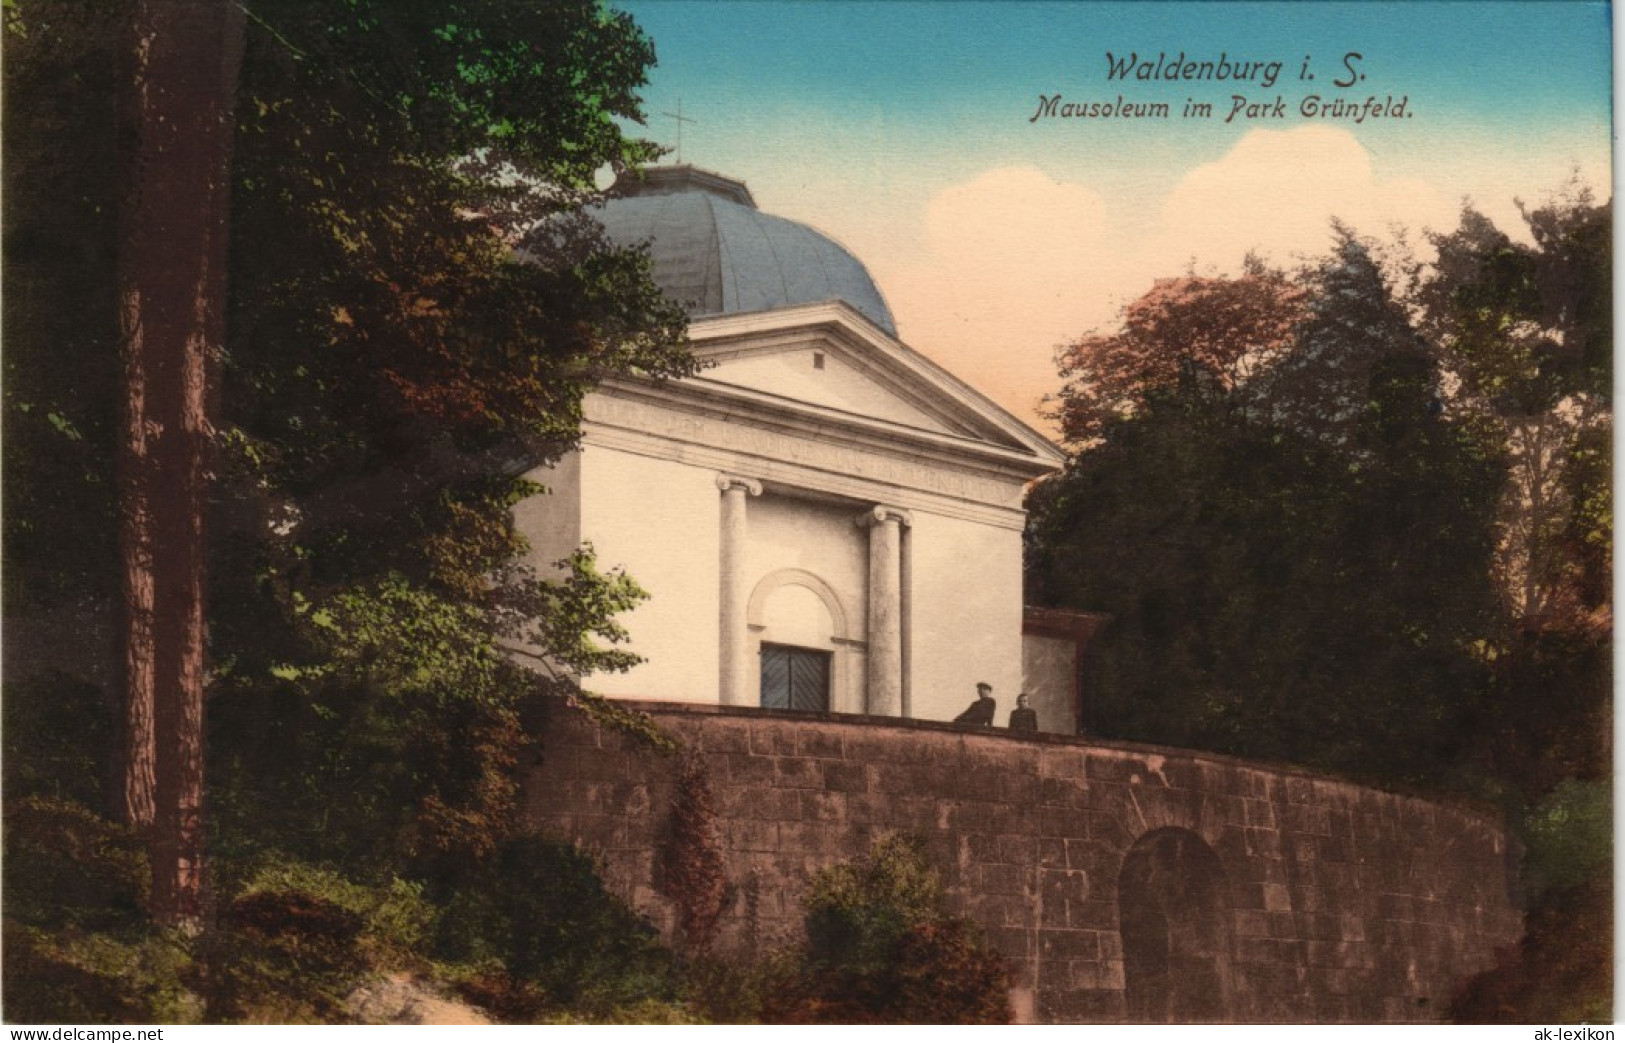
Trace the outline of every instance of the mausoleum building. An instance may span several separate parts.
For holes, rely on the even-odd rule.
[[[587,398],[581,450],[535,478],[555,490],[519,505],[539,563],[556,560],[590,539],[602,565],[623,565],[652,597],[622,618],[645,662],[626,674],[587,677],[588,687],[635,704],[695,758],[682,766],[624,732],[549,704],[523,790],[527,825],[592,853],[607,887],[653,921],[669,943],[684,944],[685,899],[667,885],[678,803],[691,765],[709,786],[708,822],[729,896],[718,912],[716,950],[747,958],[802,929],[810,871],[870,852],[874,837],[894,831],[922,839],[952,914],[973,919],[1007,963],[1014,1020],[1048,1022],[1400,1022],[1440,1020],[1465,982],[1518,940],[1522,922],[1508,890],[1508,835],[1494,812],[1378,791],[1279,765],[1079,736],[1078,652],[1099,617],[1022,607],[1023,491],[1064,461],[1047,439],[903,342],[879,289],[857,258],[810,227],[760,213],[743,184],[689,168],[657,169],[602,213],[618,241],[650,243],[657,282],[690,309],[693,348],[709,367],[685,381],[612,380]],[[1023,690],[1045,735],[1008,728]],[[998,708],[954,725],[987,681]]]
[[[599,213],[611,237],[624,244],[648,243],[658,284],[690,312],[693,349],[706,368],[681,382],[615,378],[586,398],[580,451],[532,476],[551,490],[519,506],[517,516],[539,565],[561,559],[584,540],[593,543],[601,567],[623,566],[651,596],[622,619],[644,663],[625,674],[592,676],[587,687],[613,697],[950,720],[974,699],[977,681],[992,684],[1002,728],[1019,692],[1027,691],[1043,731],[1076,731],[1078,621],[1022,610],[1023,493],[1028,484],[1062,466],[1063,453],[1038,432],[901,340],[880,289],[857,257],[809,226],[760,212],[744,183],[689,167],[649,170]]]

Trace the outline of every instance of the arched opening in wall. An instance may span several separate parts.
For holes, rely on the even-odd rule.
[[[798,582],[784,582],[766,596],[762,607],[759,651],[760,671],[760,705],[766,708],[823,711],[831,710],[832,653],[835,624],[827,604],[815,589]]]
[[[786,582],[767,596],[763,610],[762,638],[759,648],[760,672],[760,705],[765,708],[822,711],[831,710],[832,655],[830,651],[834,623],[828,607],[816,591],[800,583]]]
[[[849,679],[852,670],[847,662],[856,643],[846,637],[846,614],[835,591],[817,575],[802,569],[781,569],[765,577],[754,587],[747,609],[747,620],[760,668],[759,703],[763,708],[850,712]]]
[[[1124,958],[1126,1012],[1130,1021],[1144,1023],[1195,1023],[1231,1021],[1231,959],[1233,914],[1223,868],[1216,853],[1195,832],[1179,828],[1160,828],[1140,837],[1125,857],[1118,881],[1119,920]]]

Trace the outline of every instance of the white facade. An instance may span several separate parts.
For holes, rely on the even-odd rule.
[[[1002,727],[1024,681],[1022,583],[1023,494],[1027,484],[1064,463],[1059,450],[1031,428],[900,341],[883,298],[861,261],[807,225],[761,213],[743,183],[689,167],[647,170],[599,213],[612,239],[648,244],[657,283],[689,311],[692,348],[705,367],[696,378],[661,383],[623,378],[604,384],[585,401],[582,447],[559,465],[530,475],[552,491],[520,505],[515,516],[541,569],[590,540],[601,568],[623,567],[651,596],[622,620],[643,663],[626,674],[586,677],[587,687],[609,696],[951,720],[973,700],[978,681],[993,685]],[[1044,730],[1073,730],[1071,708],[1039,717]]]
[[[950,720],[974,699],[976,681],[988,681],[1000,699],[1000,725],[1023,681],[1021,569],[1024,486],[1061,463],[1060,452],[1032,430],[840,301],[694,320],[690,328],[696,354],[711,365],[697,377],[673,382],[612,381],[587,398],[582,448],[558,466],[531,475],[552,492],[521,505],[518,517],[538,566],[564,557],[583,539],[594,544],[601,567],[622,567],[648,591],[651,599],[622,619],[644,663],[625,674],[588,677],[588,688],[615,697],[762,705],[763,645],[808,653],[828,664],[824,710]]]

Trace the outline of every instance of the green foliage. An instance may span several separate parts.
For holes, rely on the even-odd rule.
[[[634,608],[649,595],[619,568],[600,574],[591,542],[587,542],[569,557],[554,564],[560,578],[544,581],[528,574],[517,580],[504,592],[496,625],[498,634],[525,642],[533,654],[562,669],[579,673],[623,672],[642,662],[641,657],[616,646],[628,640],[628,632],[614,617]]]
[[[121,937],[71,927],[48,930],[6,922],[4,948],[4,976],[6,987],[6,1019],[12,1023],[143,1024],[191,1024],[203,1020],[203,1004],[191,984],[197,974],[188,946],[178,939],[160,935]]]
[[[527,654],[545,657],[548,668],[621,669],[636,659],[614,645],[625,637],[612,615],[642,599],[641,591],[621,573],[599,574],[587,547],[562,564],[563,576],[545,580],[526,573],[488,601],[469,603],[434,585],[391,572],[374,586],[345,588],[318,602],[296,599],[288,623],[305,648],[299,662],[268,666],[264,676],[240,660],[215,711],[214,764],[220,839],[237,851],[274,847],[361,868],[427,858],[482,857],[494,849],[513,822],[517,785],[513,769],[527,740],[523,724],[549,692],[590,701],[568,674],[535,674],[509,654],[524,640]]]
[[[777,951],[758,958],[753,950],[747,955],[730,955],[702,954],[687,960],[682,969],[682,982],[685,1001],[696,1016],[711,1024],[743,1024],[760,1022],[769,997],[795,976],[796,957],[788,951]]]
[[[713,1023],[698,1016],[687,1003],[655,999],[645,999],[627,1003],[596,1014],[571,1011],[554,1014],[543,1019],[538,1023],[552,1025],[590,1024],[599,1025],[700,1025]]]
[[[365,922],[361,916],[328,899],[303,890],[255,890],[235,897],[221,913],[219,934],[210,949],[208,994],[211,1018],[231,1022],[282,1023],[325,1023],[341,1019],[346,996],[368,971],[370,962],[358,941]]]
[[[1440,379],[1428,346],[1411,323],[1406,307],[1393,294],[1373,252],[1373,245],[1334,223],[1335,249],[1300,275],[1307,314],[1295,329],[1291,349],[1258,376],[1242,394],[1258,413],[1290,431],[1312,439],[1359,460],[1413,431],[1439,410]]]
[[[587,547],[544,576],[525,567],[511,508],[542,489],[513,475],[555,458],[578,437],[581,399],[605,375],[678,376],[693,370],[682,312],[656,290],[643,254],[614,248],[586,215],[599,173],[652,160],[656,148],[622,132],[635,121],[652,46],[627,16],[590,2],[401,4],[346,0],[273,0],[250,6],[235,121],[227,344],[217,360],[210,561],[209,837],[222,918],[194,944],[213,1019],[330,1021],[356,978],[379,963],[422,960],[445,905],[483,910],[466,950],[520,954],[520,973],[547,984],[546,1000],[599,994],[583,975],[605,977],[603,1010],[628,997],[665,994],[629,983],[660,960],[637,921],[588,885],[589,869],[554,855],[544,860],[543,904],[560,925],[530,948],[506,891],[474,892],[530,879],[499,852],[513,827],[522,723],[550,693],[593,705],[573,676],[632,666],[616,616],[644,597],[630,577],[599,572]],[[111,612],[117,606],[113,464],[121,383],[116,268],[127,114],[121,107],[130,5],[27,0],[6,6],[5,262],[6,272],[6,613]],[[7,815],[7,923],[41,925],[29,944],[7,945],[8,986],[43,967],[59,969],[38,1021],[71,1015],[74,989],[105,1017],[142,1018],[141,891],[134,839],[73,806],[32,802]],[[100,691],[62,675],[7,688],[7,794],[98,802],[112,735]],[[532,673],[509,654],[520,645],[547,669]],[[120,944],[131,971],[113,972]]]
[[[1520,631],[1495,662],[1491,700],[1477,725],[1476,762],[1484,772],[1500,779],[1513,796],[1514,807],[1536,804],[1567,779],[1598,781],[1612,779],[1612,655],[1610,638],[1587,631],[1559,628],[1545,631]]]
[[[899,834],[882,837],[863,858],[824,869],[811,880],[805,901],[808,954],[814,963],[873,972],[891,961],[901,937],[914,925],[928,922],[940,913],[943,890],[918,841]]]
[[[205,968],[205,991],[211,1020],[254,1023],[328,1023],[349,1018],[346,1000],[367,976],[389,968],[425,965],[425,954],[437,928],[440,911],[425,898],[423,885],[393,877],[372,885],[359,883],[332,869],[273,854],[246,865],[231,865],[222,885],[232,895],[223,907],[216,926],[195,943]]]
[[[1486,526],[1465,512],[1491,510],[1493,486],[1481,461],[1452,455],[1448,430],[1424,431],[1444,466],[1427,475],[1397,464],[1354,471],[1329,448],[1237,416],[1166,406],[1122,427],[1033,496],[1028,563],[1042,600],[1112,615],[1091,650],[1084,732],[1282,760],[1395,779],[1434,777],[1456,759],[1463,722],[1474,718],[1485,697],[1489,674],[1473,643],[1493,633],[1482,607],[1489,601]]]
[[[600,1015],[639,1001],[676,999],[677,982],[671,957],[659,944],[654,928],[604,888],[592,860],[575,848],[532,836],[506,840],[492,858],[445,883],[447,896],[437,952],[441,958],[477,968],[464,994],[495,1007],[505,1020],[534,1020],[548,1010],[563,1008],[585,1015]]]
[[[1506,490],[1499,525],[1502,547],[1497,569],[1510,610],[1523,628],[1606,628],[1611,586],[1611,402],[1612,388],[1611,203],[1596,205],[1587,191],[1569,185],[1541,208],[1521,208],[1531,245],[1517,243],[1469,207],[1455,232],[1432,237],[1439,256],[1417,292],[1418,313],[1461,386],[1454,407],[1507,456]]]
[[[114,176],[124,141],[118,115],[124,25],[131,6],[124,3],[33,3],[7,4],[5,15],[3,174],[5,203],[0,235],[7,289],[0,307],[6,334],[3,413],[4,589],[7,616],[113,595],[117,580],[112,491],[118,386],[117,213],[122,190]]]
[[[1522,825],[1526,848],[1523,877],[1527,892],[1538,895],[1549,888],[1576,887],[1590,879],[1611,873],[1613,858],[1613,796],[1611,780],[1586,781],[1565,780],[1528,813]]]
[[[82,805],[57,798],[31,797],[7,803],[4,820],[6,881],[3,907],[7,922],[45,928],[73,928],[107,932],[131,939],[142,935],[151,880],[144,849],[132,830],[100,817]]]
[[[425,898],[423,884],[391,876],[386,883],[373,886],[356,883],[333,869],[273,855],[259,861],[238,889],[242,897],[259,893],[300,893],[315,897],[359,918],[362,926],[357,940],[380,959],[401,958],[426,951],[438,928],[439,911]]]
[[[1370,243],[1339,227],[1336,249],[1297,276],[1303,314],[1290,339],[1249,377],[1160,380],[1099,428],[1100,444],[1076,453],[1066,472],[1031,494],[1027,555],[1030,599],[1111,615],[1088,656],[1084,732],[1309,764],[1381,782],[1421,782],[1496,798],[1526,824],[1528,882],[1537,895],[1525,951],[1476,985],[1467,1020],[1564,1020],[1604,1012],[1611,949],[1588,923],[1610,853],[1603,794],[1611,776],[1611,364],[1610,207],[1572,189],[1524,215],[1533,245],[1519,244],[1470,209],[1455,232],[1433,237],[1438,260],[1411,268],[1395,290]],[[1125,313],[1125,331],[1078,345],[1134,343],[1129,317],[1164,313],[1168,283]],[[1206,355],[1247,359],[1248,345],[1232,336]],[[1067,385],[1080,410],[1098,415],[1098,396]],[[1194,327],[1226,330],[1224,305]],[[1566,931],[1581,939],[1579,959],[1562,949]],[[1139,340],[1174,359],[1187,349]]]
[[[1305,312],[1292,349],[1253,380],[1224,395],[1168,393],[1151,399],[1136,417],[1107,427],[1103,445],[1078,453],[1063,476],[1042,484],[1029,500],[1028,571],[1036,600],[1112,616],[1091,650],[1083,730],[1095,734],[1296,762],[1389,781],[1439,781],[1453,772],[1490,697],[1489,651],[1501,634],[1490,566],[1501,477],[1499,460],[1439,407],[1440,379],[1363,243],[1345,234],[1338,251],[1306,279]]]
[[[4,789],[10,801],[33,795],[56,797],[91,807],[100,806],[112,751],[112,724],[104,692],[97,686],[57,670],[18,681],[8,679],[3,688],[3,726],[0,731],[3,748]]]
[[[256,278],[234,294],[232,348],[225,373],[228,418],[265,466],[260,476],[303,499],[320,487],[322,511],[306,527],[386,519],[404,504],[381,502],[371,479],[394,473],[397,488],[501,471],[498,461],[458,459],[518,438],[544,459],[575,439],[581,396],[603,375],[631,370],[670,376],[690,371],[681,314],[654,290],[641,255],[615,250],[578,208],[597,199],[595,172],[652,159],[653,147],[622,136],[619,120],[638,118],[637,95],[653,48],[626,16],[583,2],[519,5],[473,0],[446,5],[354,4],[308,0],[257,7],[243,67],[234,203],[234,260]]]
[[[682,312],[654,287],[645,255],[613,246],[587,214],[599,172],[648,162],[658,150],[622,131],[636,122],[652,45],[629,17],[591,2],[399,4],[344,0],[277,0],[251,5],[237,97],[225,351],[218,357],[209,572],[211,845],[226,859],[274,848],[371,871],[407,860],[488,852],[511,825],[520,719],[541,693],[575,695],[573,674],[631,666],[615,617],[643,596],[627,576],[598,573],[587,549],[544,578],[525,568],[511,508],[540,488],[513,475],[555,458],[578,437],[581,398],[606,375],[678,376],[693,371]],[[85,606],[108,616],[117,609],[113,462],[121,384],[116,269],[127,113],[120,107],[130,5],[25,0],[7,7],[5,178],[6,324],[6,612]],[[31,757],[7,778],[78,795],[101,775]],[[557,672],[539,677],[518,667],[503,646],[525,644]]]
[[[1439,255],[1417,295],[1428,331],[1449,352],[1451,363],[1470,394],[1499,416],[1528,416],[1545,412],[1572,395],[1592,396],[1609,403],[1612,393],[1611,202],[1597,204],[1588,191],[1571,183],[1540,207],[1521,207],[1531,244],[1517,243],[1477,211],[1466,207],[1456,231],[1431,237]]]
[[[799,957],[785,960],[766,989],[761,1016],[768,1023],[819,1024],[994,1024],[1010,1022],[1008,972],[1001,957],[986,947],[973,923],[944,914],[941,883],[917,841],[895,835],[880,838],[869,853],[856,861],[829,867],[813,877],[806,900],[807,947]]]
[[[1570,443],[1563,478],[1568,501],[1572,506],[1562,537],[1565,549],[1576,566],[1572,574],[1579,603],[1589,608],[1611,605],[1612,592],[1612,539],[1613,535],[1612,474],[1612,426],[1597,425],[1575,433]]]
[[[969,920],[945,920],[914,925],[897,937],[890,964],[869,969],[838,966],[818,966],[777,985],[767,999],[761,1016],[765,1022],[780,1024],[927,1024],[960,1025],[1008,1024],[1012,1016],[1008,1001],[1009,977],[1002,959],[985,948]]]

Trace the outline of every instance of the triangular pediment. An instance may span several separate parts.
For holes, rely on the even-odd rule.
[[[786,410],[802,408],[941,435],[1030,454],[1055,466],[1065,459],[1058,448],[1033,429],[933,361],[894,338],[845,303],[834,301],[766,312],[694,321],[689,331],[696,355],[709,365],[692,381],[716,388],[731,388],[781,402]]]
[[[805,343],[728,358],[703,373],[704,379],[867,417],[945,434],[965,434],[969,433],[901,388],[819,337]]]

